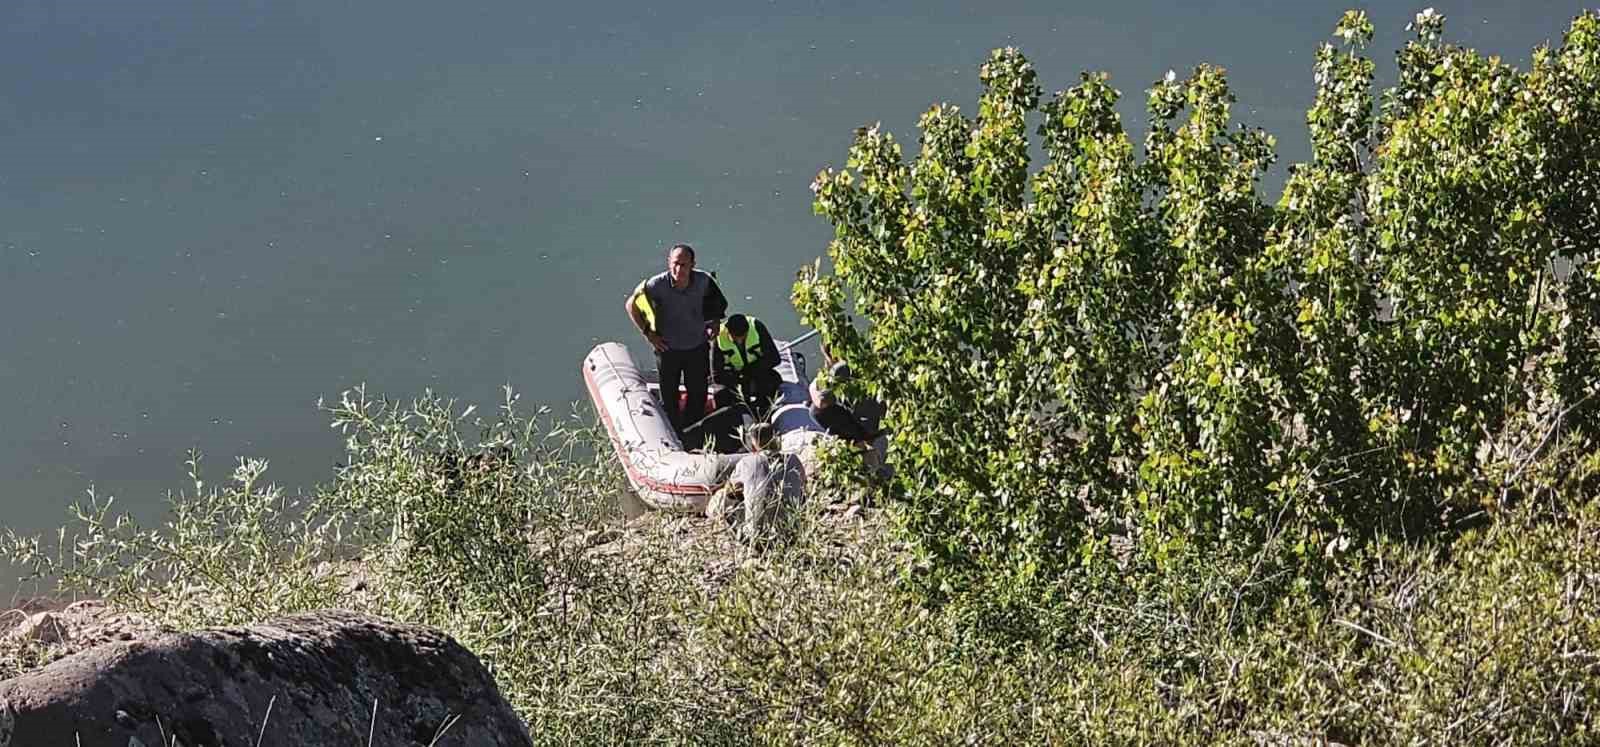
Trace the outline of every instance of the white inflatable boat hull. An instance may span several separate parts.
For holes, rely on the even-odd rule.
[[[646,505],[663,511],[702,513],[712,493],[727,479],[740,454],[702,454],[686,451],[669,422],[664,409],[625,346],[615,341],[598,344],[585,358],[582,371],[588,392],[615,448],[633,490]],[[790,350],[783,350],[779,370],[783,382],[771,418],[783,451],[796,454],[824,432],[811,416],[804,374]]]

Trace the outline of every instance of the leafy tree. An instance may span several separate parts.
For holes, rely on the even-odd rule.
[[[1120,94],[1096,73],[1045,101],[1032,67],[1016,49],[995,50],[979,72],[984,88],[974,119],[945,104],[925,112],[915,159],[877,125],[859,130],[844,169],[822,171],[814,181],[815,208],[835,226],[829,275],[818,265],[803,270],[793,292],[796,308],[858,375],[850,386],[887,402],[904,535],[915,551],[915,580],[937,602],[977,592],[1001,609],[1059,594],[1065,574],[1117,565],[1163,570],[1180,557],[1252,557],[1253,577],[1317,579],[1315,569],[1374,535],[1411,536],[1466,526],[1529,496],[1520,478],[1556,438],[1587,454],[1598,432],[1595,405],[1600,155],[1600,18],[1578,16],[1558,49],[1538,49],[1528,72],[1442,41],[1443,17],[1430,10],[1416,16],[1415,37],[1398,55],[1399,83],[1374,96],[1370,21],[1352,10],[1315,57],[1310,163],[1296,165],[1277,204],[1261,199],[1259,181],[1276,156],[1270,135],[1232,124],[1225,72],[1203,64],[1183,79],[1171,72],[1148,91],[1149,133],[1139,158],[1115,109]],[[1045,162],[1030,164],[1029,122],[1036,122]]]

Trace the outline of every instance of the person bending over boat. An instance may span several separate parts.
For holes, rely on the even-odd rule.
[[[727,300],[711,275],[695,269],[695,250],[687,244],[677,244],[667,254],[667,270],[644,280],[628,296],[624,305],[631,320],[655,351],[659,376],[662,403],[669,419],[680,438],[687,438],[686,430],[704,417],[708,380],[709,351],[707,341],[727,309]],[[681,411],[677,394],[680,380],[687,394]]]
[[[831,435],[849,441],[860,443],[868,443],[876,439],[881,433],[870,431],[852,408],[840,400],[835,389],[851,377],[849,365],[842,361],[835,361],[813,379],[809,388],[812,417]]]
[[[745,429],[745,443],[750,452],[737,462],[727,483],[715,492],[707,505],[707,516],[729,521],[742,541],[758,543],[778,538],[788,514],[804,500],[805,471],[797,455],[779,452],[773,427],[769,423],[759,422]]]
[[[776,344],[764,323],[754,317],[735,313],[727,318],[717,336],[713,354],[713,369],[716,382],[723,387],[718,407],[740,404],[744,406],[758,419],[764,417],[779,392],[782,379],[778,371],[779,355]]]
[[[828,434],[846,441],[863,450],[866,466],[875,473],[884,476],[888,474],[884,459],[887,449],[887,429],[870,430],[853,409],[838,398],[833,389],[850,377],[849,365],[841,360],[830,365],[826,373],[819,373],[810,384],[811,407],[810,411],[813,418]]]

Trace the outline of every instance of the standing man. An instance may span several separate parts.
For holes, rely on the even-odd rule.
[[[644,280],[629,295],[625,303],[630,319],[656,352],[661,398],[668,417],[681,438],[687,438],[686,430],[704,417],[709,363],[708,338],[728,309],[726,298],[708,273],[695,269],[695,250],[685,243],[672,246],[667,255],[667,270]],[[677,393],[680,380],[688,398],[680,412]]]

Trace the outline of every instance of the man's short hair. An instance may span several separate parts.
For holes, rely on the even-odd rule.
[[[747,318],[741,314],[735,314],[728,317],[725,324],[731,335],[743,335],[747,333],[749,326]]]
[[[672,252],[682,250],[686,252],[691,260],[695,260],[696,256],[694,248],[688,244],[680,243],[672,246],[669,250],[668,255],[670,256]]]

